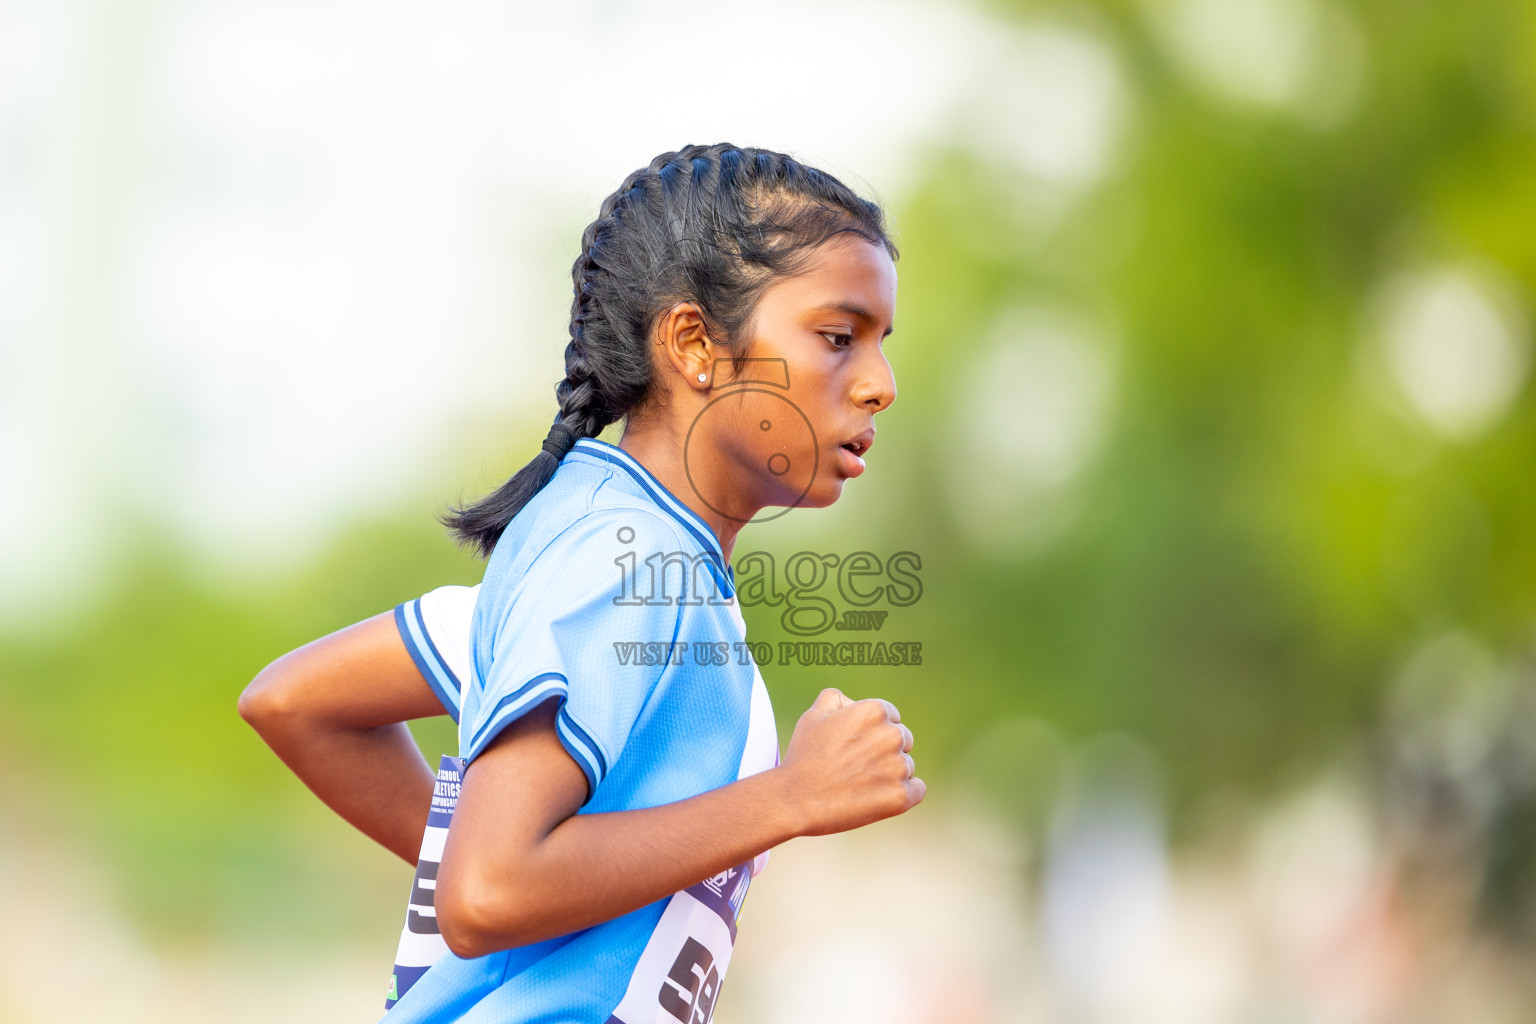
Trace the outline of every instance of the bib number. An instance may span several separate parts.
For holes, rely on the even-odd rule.
[[[441,760],[408,904],[385,1005],[389,1010],[426,971],[450,952],[438,929],[434,901],[437,875],[447,835],[462,783],[464,760],[444,754]]]
[[[752,875],[750,862],[731,869],[672,896],[637,964],[623,1000],[609,1019],[608,1024],[710,1024],[733,949],[737,921]]]

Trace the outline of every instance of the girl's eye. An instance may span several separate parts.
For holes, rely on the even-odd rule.
[[[848,347],[853,342],[853,337],[851,334],[838,332],[820,332],[822,337],[826,339],[834,348],[841,349]]]

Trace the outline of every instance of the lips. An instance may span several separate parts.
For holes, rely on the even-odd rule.
[[[875,432],[872,427],[839,445],[841,448],[860,458],[864,456],[873,445]]]
[[[871,428],[838,445],[842,453],[838,457],[842,475],[847,478],[857,477],[864,472],[865,464],[862,456],[872,447],[875,431]]]

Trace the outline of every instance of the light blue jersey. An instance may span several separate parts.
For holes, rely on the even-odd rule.
[[[397,609],[397,625],[418,666],[459,723],[460,755],[472,773],[474,760],[508,724],[547,699],[558,699],[557,736],[589,780],[589,798],[579,813],[637,809],[685,799],[775,764],[778,745],[766,691],[742,644],[744,632],[730,573],[711,530],[626,453],[599,441],[583,438],[567,455],[551,482],[515,517],[490,558],[465,641],[462,623],[469,588],[443,588]],[[388,1024],[427,1022],[708,1022],[729,961],[742,899],[763,857],[639,910],[568,936],[471,960],[445,953],[418,976],[385,1016]],[[413,907],[419,926],[431,908]]]

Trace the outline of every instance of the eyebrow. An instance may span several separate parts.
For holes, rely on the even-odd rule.
[[[842,302],[826,303],[818,309],[823,310],[833,310],[845,313],[869,323],[876,323],[876,318],[867,309],[854,303]],[[894,322],[885,331],[882,337],[888,336],[894,332]]]

